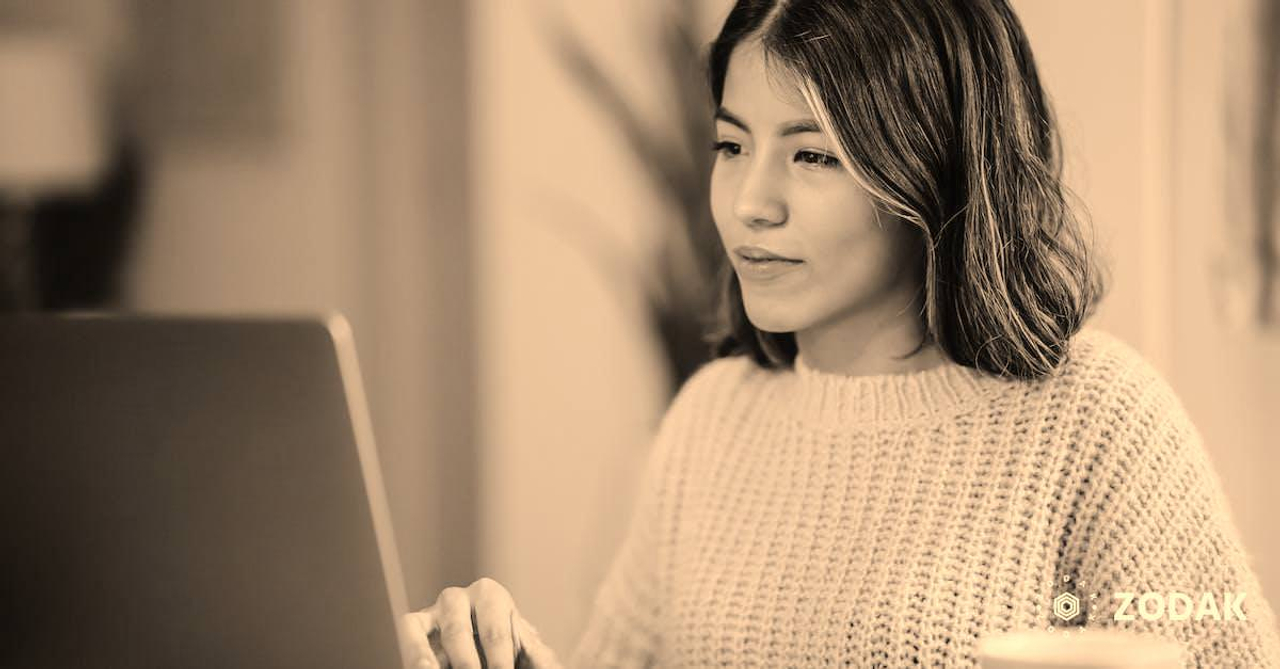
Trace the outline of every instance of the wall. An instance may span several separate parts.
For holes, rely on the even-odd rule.
[[[311,313],[339,309],[352,323],[368,392],[411,605],[428,606],[442,587],[474,577],[475,515],[474,498],[471,277],[467,198],[464,14],[462,3],[398,0],[368,4],[347,0],[281,2],[281,62],[261,65],[281,68],[280,133],[252,141],[186,141],[180,134],[151,142],[151,188],[129,286],[130,305],[143,310],[213,313]]]
[[[606,121],[556,65],[549,50],[553,21],[566,20],[643,104],[658,106],[637,39],[654,5],[617,0],[589,3],[489,0],[472,4],[475,213],[478,227],[480,328],[481,482],[483,490],[481,572],[502,582],[553,648],[567,652],[585,619],[586,606],[608,563],[629,511],[632,487],[669,390],[669,381],[643,318],[635,275],[646,253],[659,211]]]
[[[1280,406],[1280,330],[1262,331],[1248,321],[1247,267],[1252,263],[1247,167],[1252,147],[1246,132],[1249,114],[1230,110],[1221,101],[1230,98],[1247,103],[1242,90],[1252,81],[1245,48],[1255,24],[1250,12],[1255,3],[1238,0],[1214,4],[1183,0],[1177,4],[1181,15],[1174,33],[1179,49],[1175,60],[1180,79],[1173,92],[1175,149],[1169,194],[1172,227],[1169,269],[1171,380],[1204,437],[1225,486],[1266,595],[1276,610],[1280,610],[1280,538],[1273,511],[1280,506],[1280,491],[1274,483],[1280,467],[1274,423],[1275,408]]]

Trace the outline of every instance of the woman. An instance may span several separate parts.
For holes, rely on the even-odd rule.
[[[1274,615],[1264,601],[1197,433],[1167,385],[1132,349],[1084,324],[1102,291],[1083,236],[1064,199],[1054,125],[1023,30],[1004,0],[740,1],[712,46],[710,63],[718,138],[710,204],[728,259],[717,357],[684,385],[662,422],[632,525],[597,597],[589,626],[571,659],[574,666],[974,666],[976,639],[1003,631],[1070,625],[1156,633],[1182,643],[1193,666],[1280,666]],[[447,588],[434,606],[411,616],[425,665],[476,666],[559,666],[500,585],[485,578],[466,589]],[[1193,597],[1196,617],[1140,615],[1124,593]],[[1082,611],[1064,618],[1054,611],[1055,598],[1070,591]],[[1216,621],[1201,598],[1213,595]]]

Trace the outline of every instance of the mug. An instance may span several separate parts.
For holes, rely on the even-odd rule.
[[[1183,669],[1185,665],[1183,647],[1178,642],[1157,636],[1110,629],[1094,630],[1083,631],[1051,632],[1043,630],[1030,630],[997,634],[980,638],[975,649],[981,669]]]

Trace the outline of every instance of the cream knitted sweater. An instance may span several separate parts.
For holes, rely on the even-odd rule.
[[[1069,623],[1156,633],[1185,643],[1189,667],[1280,667],[1276,619],[1264,599],[1197,431],[1166,383],[1131,348],[1112,336],[1088,327],[1073,339],[1069,357],[1054,377],[1032,382],[1000,378],[954,364],[908,374],[855,377],[818,372],[799,358],[794,370],[765,370],[742,356],[711,361],[684,385],[662,421],[629,531],[596,598],[592,618],[569,663],[576,667],[973,667],[975,641],[987,633],[1065,625],[1053,613],[1053,598],[1068,590],[1079,597],[1083,611]],[[1222,618],[1231,616],[1224,593],[1245,593],[1241,609],[1247,619],[1144,619],[1132,602],[1133,621],[1115,620],[1119,592],[1189,594],[1198,610],[1209,592]]]

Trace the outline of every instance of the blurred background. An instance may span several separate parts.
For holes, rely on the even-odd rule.
[[[429,606],[440,589],[487,575],[501,581],[555,649],[566,653],[582,627],[592,595],[619,540],[650,439],[674,390],[706,357],[698,342],[717,246],[705,207],[710,125],[697,57],[731,4],[726,0],[0,0],[0,305],[6,310],[113,309],[214,314],[344,312],[358,342],[412,606]],[[1110,271],[1111,289],[1094,323],[1134,345],[1170,380],[1202,433],[1272,606],[1280,611],[1280,535],[1271,516],[1280,505],[1274,414],[1280,400],[1280,3],[1276,0],[1014,0],[1060,118],[1070,184],[1090,212]]]

